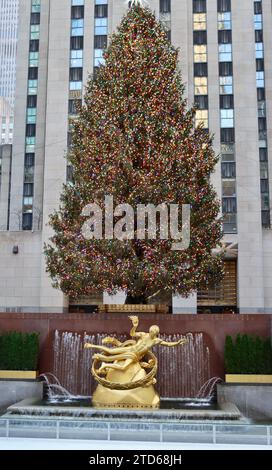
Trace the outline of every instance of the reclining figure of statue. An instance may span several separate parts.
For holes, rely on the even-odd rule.
[[[160,331],[158,326],[154,325],[150,327],[149,332],[137,332],[139,321],[138,316],[130,316],[129,318],[132,322],[132,327],[130,331],[131,339],[121,342],[115,338],[111,337],[107,337],[102,341],[103,345],[95,345],[87,342],[84,347],[99,350],[99,353],[94,353],[93,358],[92,373],[94,377],[99,384],[93,396],[93,403],[96,406],[143,407],[151,407],[155,408],[159,406],[159,397],[153,386],[156,382],[157,364],[157,359],[152,352],[152,347],[158,345],[172,347],[187,343],[187,339],[183,338],[175,342],[167,342],[158,337]],[[113,347],[104,346],[109,344]]]
[[[102,344],[113,344],[119,346],[112,348],[86,343],[84,348],[90,348],[97,349],[103,352],[105,354],[100,354],[100,353],[93,355],[93,359],[101,360],[104,364],[96,371],[101,374],[110,369],[124,371],[133,363],[140,363],[142,367],[146,367],[151,364],[142,363],[141,361],[147,353],[151,350],[153,346],[158,345],[173,347],[187,343],[187,339],[181,339],[176,342],[167,342],[158,337],[160,331],[158,326],[154,325],[150,327],[149,332],[136,332],[139,324],[139,320],[137,316],[130,316],[133,326],[130,332],[130,336],[138,340],[129,340],[123,343],[121,343],[114,338],[105,338]],[[118,364],[118,362],[122,362],[122,364]]]

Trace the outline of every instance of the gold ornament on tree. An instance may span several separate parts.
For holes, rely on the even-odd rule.
[[[112,337],[104,338],[102,346],[89,343],[84,344],[86,349],[90,348],[99,350],[99,353],[93,354],[92,374],[99,384],[93,396],[93,405],[97,407],[150,407],[155,408],[159,407],[160,400],[158,395],[154,388],[156,382],[157,364],[157,359],[151,350],[153,346],[158,345],[173,347],[187,343],[187,339],[182,339],[176,342],[167,342],[158,337],[160,331],[158,326],[154,325],[150,327],[149,332],[137,332],[139,321],[138,316],[129,316],[132,323],[132,327],[130,333],[131,338],[123,343]],[[104,346],[107,344],[113,347]]]

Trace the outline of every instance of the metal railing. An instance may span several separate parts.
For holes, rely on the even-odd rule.
[[[3,418],[0,418],[0,437],[13,438],[32,438],[67,439],[121,441],[155,442],[170,443],[194,443],[229,444],[272,445],[271,433],[272,425],[245,423],[241,424],[220,422],[216,423],[190,422],[160,423],[136,421],[108,421],[80,419],[72,419],[67,420],[60,418],[36,418],[31,419],[22,417],[18,418]]]

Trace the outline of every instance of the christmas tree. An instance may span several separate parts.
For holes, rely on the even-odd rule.
[[[194,122],[195,109],[187,109],[181,76],[178,66],[178,51],[169,43],[165,30],[149,9],[137,2],[133,2],[104,54],[105,65],[101,66],[95,78],[91,78],[87,84],[84,102],[73,128],[72,143],[68,158],[73,170],[73,182],[64,186],[59,210],[50,216],[50,221],[54,234],[46,247],[47,267],[55,286],[73,299],[103,291],[113,294],[120,290],[126,291],[128,303],[145,303],[161,292],[172,292],[186,296],[220,278],[222,270],[221,256],[214,256],[213,251],[221,242],[221,223],[218,219],[219,205],[215,191],[210,182],[210,175],[218,160],[212,148],[212,138],[201,126],[195,127]],[[137,224],[133,222],[133,237],[122,240],[112,237],[108,239],[86,238],[81,231],[87,217],[82,212],[85,206],[95,202],[100,208],[105,208],[105,195],[114,197],[114,204],[129,204],[136,211],[139,204],[187,204],[191,207],[190,244],[186,250],[172,250],[172,239],[139,239],[136,232]],[[119,221],[122,214],[116,214],[114,221]]]

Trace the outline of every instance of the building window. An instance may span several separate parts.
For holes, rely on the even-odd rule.
[[[69,101],[69,105],[68,110],[69,108],[69,114],[76,115],[78,112],[78,108],[79,108],[81,104],[81,100],[77,100],[77,99],[74,100],[70,99]]]
[[[218,43],[220,44],[224,44],[231,43],[232,41],[232,31],[230,30],[219,30],[218,33]]]
[[[95,35],[106,35],[107,33],[107,18],[96,18],[95,21]]]
[[[31,213],[24,213],[23,215],[22,226],[23,230],[32,230],[32,222],[33,214]]]
[[[254,4],[254,14],[261,14],[262,12],[262,2],[261,0],[259,1],[255,1]]]
[[[262,211],[265,211],[270,209],[269,193],[262,193],[261,196],[261,203]]]
[[[226,162],[222,161],[221,166],[221,170],[222,178],[225,179],[232,178],[236,178],[236,167],[235,162],[229,161],[231,162]]]
[[[105,61],[103,57],[103,53],[107,46],[108,21],[108,9],[107,0],[95,0],[95,14],[94,37],[94,60],[93,77],[95,81],[100,66],[105,64]]]
[[[197,45],[207,44],[207,31],[194,31],[193,34],[193,42],[196,46]]]
[[[70,67],[83,67],[83,50],[71,50],[70,55]]]
[[[208,74],[208,70],[207,63],[199,62],[194,64],[194,76],[197,77],[197,76],[200,77],[207,76]]]
[[[27,89],[28,95],[35,95],[37,94],[38,82],[37,80],[28,80],[28,91]]]
[[[105,64],[105,59],[103,57],[103,52],[105,52],[101,49],[95,49],[94,54],[95,57],[94,62],[95,66],[98,67]]]
[[[193,0],[193,12],[196,13],[206,13],[206,0]]]
[[[265,228],[269,228],[271,227],[270,214],[270,210],[262,210],[262,226]]]
[[[199,95],[195,96],[195,106],[199,109],[203,109],[201,110],[208,109],[208,96],[206,95]]]
[[[97,5],[96,3],[95,8],[95,18],[103,18],[108,16],[108,6],[107,4]]]
[[[97,49],[106,49],[107,45],[107,36],[105,35],[99,36],[101,35],[95,35],[94,40],[94,48]]]
[[[30,38],[31,40],[35,40],[39,39],[40,35],[40,25],[31,25],[31,29]]]
[[[84,40],[83,36],[72,36],[71,38],[70,45],[70,49],[73,50],[79,50],[83,49],[84,41]]]
[[[232,60],[232,44],[219,44],[219,62],[231,62]]]
[[[196,63],[207,62],[207,46],[205,45],[194,45],[194,62]]]
[[[262,42],[258,42],[260,43],[255,43],[255,53],[256,59],[263,59],[264,57],[264,47]]]
[[[225,197],[235,197],[236,195],[236,183],[235,179],[231,179],[229,180],[223,180],[222,183],[222,196]]]
[[[25,154],[25,167],[30,167],[34,166],[35,156],[35,154],[33,153],[29,153]]]
[[[268,158],[267,152],[267,148],[259,148],[259,154],[260,162],[267,162]]]
[[[34,185],[31,183],[25,183],[24,186],[24,197],[33,197],[33,195]]]
[[[71,81],[70,84],[70,88],[69,86],[70,91],[82,91],[82,81]]]
[[[195,89],[195,95],[207,95],[208,93],[208,81],[207,77],[195,77],[194,81]]]
[[[223,197],[222,200],[222,209],[224,214],[231,213],[236,213],[237,211],[237,209],[236,198],[232,197]]]
[[[40,0],[32,0],[31,11],[33,13],[40,13]]]
[[[83,74],[83,70],[82,67],[78,67],[80,68],[70,68],[70,81],[82,81]]]
[[[37,111],[36,108],[27,108],[26,113],[26,120],[27,124],[36,124]]]
[[[262,30],[263,27],[262,22],[262,14],[258,14],[254,15],[254,26],[255,30]]]
[[[256,84],[257,88],[264,88],[265,84],[264,79],[264,71],[257,71],[256,74]]]
[[[233,109],[234,107],[234,99],[232,94],[222,94],[224,95],[220,95],[220,109]]]
[[[234,110],[232,109],[221,109],[220,112],[220,120],[221,128],[230,128],[234,127]]]
[[[29,55],[29,67],[38,67],[39,59],[39,52],[30,52]]]
[[[235,139],[235,135],[234,128],[221,128],[220,135],[221,133],[221,143],[226,143],[226,144],[230,143],[234,143]]]
[[[171,13],[171,0],[160,0],[160,13]]]
[[[84,6],[80,5],[76,6],[72,5],[71,14],[71,18],[74,19],[80,19],[84,18]]]
[[[31,136],[27,136],[26,139],[26,146],[34,146],[36,142],[36,138],[35,136],[29,137]]]
[[[72,24],[71,29],[72,27],[71,34],[73,36],[83,36],[84,32],[84,20],[82,19],[72,19]]]
[[[218,14],[218,29],[221,30],[230,30],[232,26],[231,21],[231,12],[227,11],[229,12],[219,13]]]
[[[31,16],[31,25],[36,25],[40,24],[40,14],[39,12],[35,12],[33,13],[32,11]]]
[[[225,213],[227,214],[223,214],[223,229],[225,234],[236,233],[237,233],[237,214],[235,213]]]
[[[232,76],[233,74],[233,67],[232,62],[219,62],[219,74],[221,77],[226,76]]]
[[[193,16],[193,28],[195,31],[198,30],[206,30],[206,14],[204,13],[195,13]]]
[[[220,91],[220,95],[226,95],[233,94],[233,77],[231,76],[220,76],[219,79]]]
[[[195,118],[195,122],[196,126],[201,125],[205,128],[208,128],[208,111],[207,109],[205,110],[196,110]]]
[[[30,40],[29,50],[32,52],[38,52],[39,50],[39,40],[37,39],[33,40]]]
[[[231,0],[217,0],[217,8],[218,12],[224,12],[231,11]]]

